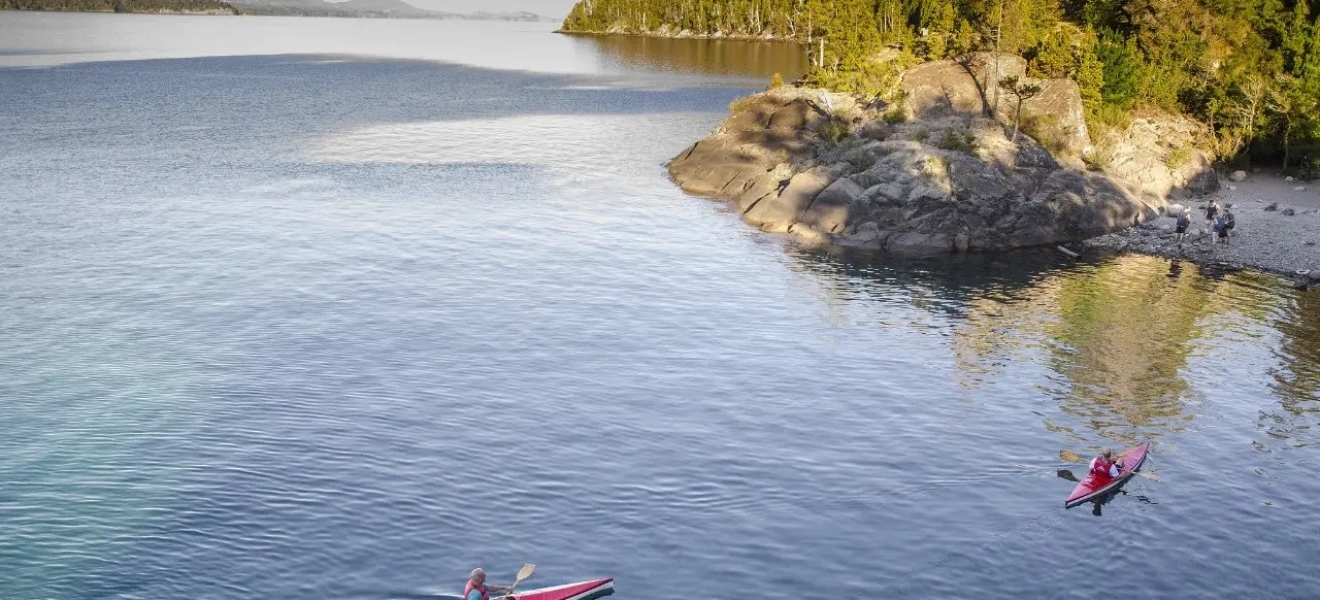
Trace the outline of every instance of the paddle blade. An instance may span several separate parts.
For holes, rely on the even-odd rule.
[[[534,564],[525,564],[519,571],[517,574],[514,585],[531,576],[536,568]]]

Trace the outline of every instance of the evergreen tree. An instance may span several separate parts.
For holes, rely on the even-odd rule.
[[[1292,165],[1320,159],[1320,108],[1309,101],[1320,96],[1320,0],[580,0],[564,21],[565,31],[648,33],[660,31],[761,37],[767,35],[807,44],[812,58],[809,80],[817,85],[869,93],[884,88],[905,61],[959,56],[969,52],[997,49],[1026,56],[1033,76],[1073,78],[1079,85],[1089,118],[1109,118],[1145,106],[1188,114],[1210,125],[1221,159],[1249,150]],[[0,0],[5,7],[18,8],[27,3],[104,3],[108,10],[111,0]],[[899,61],[882,63],[875,59],[886,47],[898,51]],[[128,5],[176,0],[117,0]],[[183,0],[206,4],[212,0]]]

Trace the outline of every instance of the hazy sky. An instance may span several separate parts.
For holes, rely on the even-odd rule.
[[[566,16],[570,8],[575,4],[575,0],[403,0],[420,8],[443,11],[464,13],[469,12],[484,11],[499,12],[524,10],[548,16],[559,18]]]

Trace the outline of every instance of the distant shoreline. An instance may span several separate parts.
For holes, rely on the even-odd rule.
[[[156,14],[198,16],[257,16],[319,18],[417,20],[452,21],[493,21],[497,22],[548,23],[559,21],[539,15],[525,16],[499,13],[486,15],[479,13],[474,14],[440,13],[433,15],[393,15],[369,13],[355,14],[341,11],[315,12],[292,10],[285,10],[281,7],[261,7],[225,2],[214,2],[225,6],[201,10],[194,10],[179,8],[135,8],[130,3],[118,10],[112,7],[67,8],[59,7],[24,8],[12,6],[4,0],[0,0],[0,12],[57,13],[130,14]]]
[[[242,12],[228,3],[214,2],[223,5],[204,9],[192,9],[168,7],[152,8],[144,7],[140,8],[124,7],[72,9],[58,8],[16,8],[8,6],[0,6],[0,12],[57,13],[126,14],[148,14],[194,16],[241,16]]]

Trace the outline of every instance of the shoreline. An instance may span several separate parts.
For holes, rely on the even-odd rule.
[[[166,9],[152,11],[144,10],[140,11],[132,10],[123,11],[90,9],[84,10],[38,9],[22,9],[0,8],[0,12],[50,13],[76,13],[99,14],[130,14],[153,15],[200,16],[246,16],[237,10],[213,9],[202,11],[176,10]]]
[[[807,42],[789,38],[777,37],[769,34],[762,36],[742,34],[713,34],[695,33],[683,31],[676,33],[649,31],[645,32],[568,30],[561,28],[556,30],[552,33],[567,35],[600,36],[645,37],[651,38],[672,39],[711,40],[716,41],[722,40],[752,42],[766,42],[792,44],[801,46],[805,49]]]
[[[1220,190],[1207,196],[1182,200],[1183,205],[1192,209],[1192,225],[1180,247],[1174,238],[1175,215],[1164,216],[1135,227],[1082,241],[1072,247],[1087,252],[1116,253],[1133,253],[1191,262],[1200,266],[1247,268],[1292,279],[1295,287],[1320,286],[1320,181],[1289,180],[1276,172],[1262,171],[1249,174],[1246,180],[1237,183],[1224,178]],[[1212,197],[1222,206],[1231,206],[1237,225],[1227,244],[1213,244],[1204,219],[1204,209]]]

